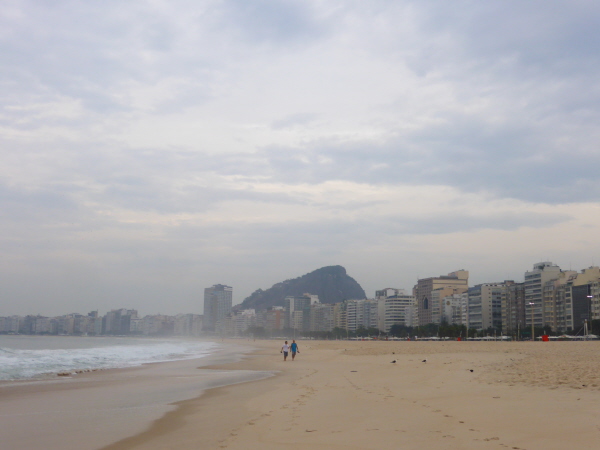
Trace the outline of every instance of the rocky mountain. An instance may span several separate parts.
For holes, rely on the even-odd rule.
[[[351,277],[347,274],[345,268],[339,265],[323,267],[300,277],[278,283],[266,290],[259,289],[246,298],[238,308],[243,309],[250,309],[263,310],[273,306],[283,306],[285,296],[300,296],[306,293],[318,295],[321,303],[334,303],[349,299],[365,299],[366,295],[362,287]]]

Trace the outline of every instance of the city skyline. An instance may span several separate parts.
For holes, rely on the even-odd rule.
[[[528,275],[539,266],[549,265],[562,274],[583,274],[589,269],[597,268],[599,266],[589,266],[581,268],[565,268],[551,261],[540,261],[532,263],[533,269],[531,267],[524,271],[521,277],[489,280],[471,282],[470,272],[461,268],[447,274],[442,273],[436,274],[417,279],[411,286],[401,286],[389,284],[377,287],[372,294],[365,290],[366,295],[365,299],[376,299],[380,293],[388,289],[404,292],[408,295],[413,295],[414,289],[418,290],[415,298],[419,298],[419,288],[422,282],[427,282],[446,279],[457,275],[463,278],[465,288],[470,288],[482,285],[508,282],[525,283]],[[218,308],[230,309],[240,305],[242,301],[234,302],[232,294],[234,290],[232,286],[217,283],[203,289],[203,298],[198,302],[198,306],[202,306],[202,310],[182,311],[169,311],[167,307],[156,311],[148,311],[146,315],[168,315],[173,316],[191,314],[206,314],[206,302],[215,302],[221,304]],[[52,314],[32,311],[16,313],[0,310],[0,317],[34,315],[55,317],[74,314],[85,315],[84,310],[80,309],[67,312],[63,311]],[[107,312],[125,309],[138,309],[127,305],[114,303],[106,307]],[[211,317],[207,323],[209,328],[213,327],[218,315],[216,311],[209,313]],[[97,307],[88,309],[93,312],[97,312],[101,310]],[[450,285],[442,281],[440,285],[448,287]],[[430,297],[430,291],[426,291],[425,297]],[[215,291],[219,296],[213,298]],[[421,302],[416,303],[421,308]],[[222,310],[219,317],[223,317]],[[452,280],[449,284],[457,282]],[[283,297],[280,302],[284,303]],[[348,300],[359,300],[358,298]],[[279,280],[282,282],[287,280]]]
[[[232,286],[214,285],[204,291],[205,314],[151,315],[139,316],[137,310],[120,308],[112,310],[101,316],[97,310],[84,315],[75,313],[54,317],[36,315],[0,317],[0,334],[6,333],[70,335],[149,335],[242,336],[252,334],[263,337],[271,333],[318,333],[312,337],[331,338],[359,332],[378,335],[382,332],[406,337],[407,330],[416,327],[415,331],[430,336],[448,333],[452,337],[459,337],[470,329],[469,334],[502,333],[518,339],[524,334],[531,336],[536,328],[544,333],[574,333],[580,335],[599,334],[600,319],[600,266],[590,267],[580,271],[564,270],[550,261],[535,263],[531,271],[526,272],[523,283],[510,280],[468,286],[468,271],[460,270],[442,276],[419,279],[410,296],[403,289],[385,288],[377,291],[374,298],[349,298],[325,302],[311,292],[320,291],[321,287],[314,286],[315,290],[299,295],[280,292],[280,301],[275,304],[271,301],[245,309],[232,309]]]
[[[0,10],[1,37],[0,160],[0,310],[18,314],[104,309],[121,306],[164,313],[202,312],[202,289],[218,282],[234,287],[234,305],[259,289],[324,266],[343,265],[369,294],[386,286],[411,289],[417,279],[466,268],[472,284],[520,278],[538,260],[577,270],[600,263],[600,164],[599,133],[600,5],[588,2],[519,2],[426,2],[373,0],[368,2],[187,0],[80,3],[66,1],[16,0]]]

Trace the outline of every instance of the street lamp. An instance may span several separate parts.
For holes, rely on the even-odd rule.
[[[530,305],[531,309],[531,322],[532,320],[531,327],[532,328],[531,331],[532,341],[535,341],[534,330],[534,307],[535,303],[533,302],[529,302],[528,304]]]

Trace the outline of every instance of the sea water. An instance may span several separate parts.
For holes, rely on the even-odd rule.
[[[20,335],[0,335],[0,380],[20,380],[42,378],[59,373],[73,373],[80,371],[130,367],[148,363],[200,358],[216,351],[218,344],[196,340],[111,337],[28,336]]]

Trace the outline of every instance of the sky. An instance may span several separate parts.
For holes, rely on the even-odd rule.
[[[234,305],[255,291],[328,265],[343,265],[371,297],[385,286],[410,290],[419,279],[469,269],[470,285],[513,279],[520,282],[536,261],[551,261],[566,269],[579,270],[600,263],[600,3],[587,1],[305,0],[157,0],[135,1],[4,0],[0,9],[0,315],[61,314],[134,307],[142,314],[203,313],[203,289],[219,282],[233,287]]]

